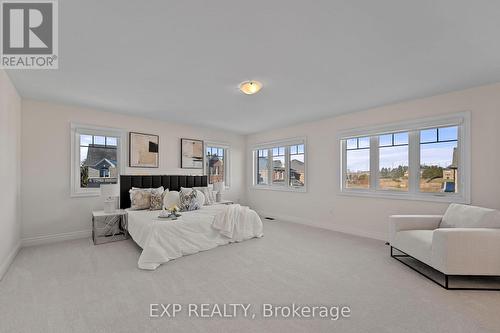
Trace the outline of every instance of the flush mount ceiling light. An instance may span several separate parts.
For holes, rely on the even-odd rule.
[[[256,93],[259,92],[262,87],[262,83],[258,81],[252,80],[248,81],[246,81],[242,82],[239,86],[240,91],[244,93],[244,94],[251,95]]]

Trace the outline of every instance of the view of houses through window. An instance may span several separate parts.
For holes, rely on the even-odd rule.
[[[272,183],[279,185],[285,185],[285,176],[286,172],[285,165],[285,147],[276,147],[272,149]]]
[[[259,149],[255,150],[256,168],[255,185],[267,185],[289,188],[303,188],[305,185],[305,152],[304,143],[293,145],[279,145],[274,147],[263,149]]]
[[[458,155],[457,151],[458,145],[458,129],[455,125],[454,127],[438,128],[423,130],[420,133],[420,191],[425,192],[458,192],[458,188],[456,180],[458,179]]]
[[[290,146],[290,156],[289,179],[289,185],[296,187],[303,187],[305,183],[305,157],[304,144],[298,145]]]
[[[262,185],[266,185],[269,183],[268,178],[269,174],[268,163],[268,151],[267,149],[261,150],[263,149],[259,149],[258,151],[257,149],[257,179],[256,183]]]
[[[209,184],[213,184],[217,182],[226,182],[227,184],[226,178],[226,174],[225,155],[225,148],[219,147],[207,146],[206,150],[206,154],[207,172]]]
[[[372,186],[371,177],[377,177],[377,189],[404,192],[409,191],[409,177],[412,172],[417,172],[418,182],[418,191],[425,193],[459,193],[458,181],[459,167],[458,144],[459,140],[458,133],[458,126],[448,126],[417,130],[419,140],[412,143],[409,138],[411,131],[390,133],[374,136],[368,136],[345,139],[345,173],[344,188],[349,189],[368,189]],[[411,144],[418,145],[420,170],[411,170],[410,166],[409,149]],[[379,158],[374,162],[378,164],[378,174],[374,174],[370,165],[373,160],[372,152]],[[370,142],[378,142],[377,147],[371,147]],[[377,141],[371,141],[373,137]]]
[[[117,154],[118,142],[118,137],[102,136],[79,134],[80,152],[80,188],[99,188],[101,184],[116,184],[118,180],[118,158]]]

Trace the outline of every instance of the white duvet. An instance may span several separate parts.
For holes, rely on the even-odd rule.
[[[263,227],[261,219],[256,212],[246,207],[238,205],[211,205],[195,211],[183,212],[179,219],[174,221],[158,218],[159,211],[128,211],[128,230],[132,238],[143,250],[138,262],[139,269],[154,270],[161,264],[188,254],[192,254],[210,249],[233,242],[240,242],[251,238],[263,236]]]

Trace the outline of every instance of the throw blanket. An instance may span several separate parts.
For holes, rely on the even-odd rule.
[[[249,207],[244,207],[238,204],[233,204],[231,205],[227,205],[220,213],[216,215],[212,225],[213,229],[219,230],[219,233],[224,236],[229,238],[233,238],[236,223],[244,224],[247,214],[249,214]]]

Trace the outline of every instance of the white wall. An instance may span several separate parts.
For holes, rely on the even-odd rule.
[[[23,100],[22,105],[23,150],[22,177],[22,201],[23,211],[22,232],[23,244],[30,245],[54,240],[83,237],[89,234],[91,227],[91,210],[102,209],[102,203],[99,197],[81,198],[70,197],[70,122],[117,128],[145,133],[160,135],[160,164],[158,169],[141,169],[125,167],[123,174],[167,174],[171,175],[186,174],[202,174],[197,170],[180,169],[180,137],[227,143],[231,145],[231,188],[224,193],[224,198],[240,201],[244,201],[244,156],[245,144],[244,137],[236,134],[204,128],[199,128],[161,121],[122,115],[66,105],[27,100]],[[124,147],[127,152],[129,147]]]
[[[471,111],[472,186],[471,190],[472,204],[500,209],[500,176],[498,172],[500,163],[500,83],[476,88],[377,108],[299,125],[251,135],[247,137],[247,159],[251,158],[250,148],[257,143],[301,136],[307,136],[307,169],[308,193],[296,193],[251,189],[252,179],[251,168],[247,167],[247,199],[250,206],[263,214],[310,225],[381,239],[386,239],[388,216],[392,214],[410,214],[415,213],[428,214],[443,213],[448,205],[441,203],[343,196],[339,194],[340,178],[339,144],[336,139],[339,131],[367,126],[381,125],[389,123],[464,111]],[[246,164],[250,166],[250,159]]]
[[[21,184],[20,172],[21,166],[21,100],[10,80],[4,70],[0,70],[0,180],[2,188],[0,196],[0,279],[4,275],[19,249],[20,241],[21,217]]]

